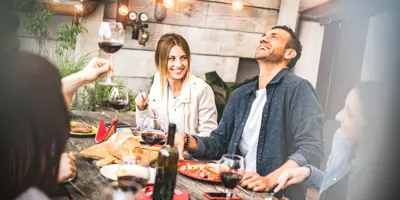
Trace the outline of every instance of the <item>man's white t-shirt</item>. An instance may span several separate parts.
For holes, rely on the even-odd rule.
[[[239,144],[239,149],[241,153],[245,160],[246,171],[251,172],[256,172],[256,158],[258,142],[261,125],[262,119],[262,115],[264,106],[267,99],[266,90],[265,88],[256,91],[256,98],[253,103],[251,109],[250,113],[246,122]]]

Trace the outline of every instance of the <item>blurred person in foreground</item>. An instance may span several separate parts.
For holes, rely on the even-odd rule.
[[[334,136],[332,148],[327,164],[327,168],[325,172],[311,165],[284,170],[278,180],[278,185],[274,191],[277,192],[282,189],[294,184],[298,184],[304,181],[319,190],[319,200],[347,199],[351,200],[368,198],[370,186],[378,175],[374,173],[378,166],[379,153],[381,153],[382,145],[384,138],[384,128],[383,124],[387,117],[385,117],[388,113],[388,95],[387,88],[380,83],[376,82],[364,82],[359,84],[351,90],[346,98],[344,108],[336,115],[336,119],[340,122],[341,126],[337,131]]]
[[[0,79],[0,103],[1,127],[2,127],[0,144],[2,161],[0,165],[0,179],[2,180],[0,184],[3,190],[2,199],[48,199],[47,195],[51,195],[56,190],[59,171],[60,159],[69,136],[69,122],[68,111],[61,88],[60,76],[56,68],[46,60],[38,56],[17,51],[8,55],[1,54],[1,67],[2,71]]]
[[[66,106],[70,106],[74,93],[81,87],[107,75],[107,73],[113,73],[113,67],[109,64],[107,60],[99,58],[93,58],[86,66],[85,68],[78,72],[65,77],[61,79],[62,85],[62,90]],[[0,32],[0,42],[3,44],[0,48],[0,54],[3,54],[5,56],[19,51],[20,45],[19,39],[17,34],[17,30],[20,25],[20,21],[18,15],[13,12],[6,11],[1,13],[2,19],[1,17],[0,24],[1,29]],[[66,181],[76,175],[76,166],[75,162],[76,158],[72,152],[67,153],[62,153],[60,163],[59,175],[58,179],[59,183]]]

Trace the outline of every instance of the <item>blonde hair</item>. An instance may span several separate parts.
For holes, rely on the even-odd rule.
[[[171,34],[166,34],[162,36],[158,42],[155,54],[155,64],[160,75],[161,88],[161,94],[163,97],[164,93],[164,88],[168,73],[168,59],[170,51],[174,46],[178,46],[182,48],[182,49],[185,53],[188,61],[188,69],[184,77],[183,76],[183,81],[188,80],[190,75],[190,63],[191,59],[190,54],[190,50],[189,46],[187,42],[183,37],[179,35],[174,33],[169,33]]]

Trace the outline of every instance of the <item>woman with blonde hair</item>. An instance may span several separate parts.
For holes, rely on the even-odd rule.
[[[180,35],[172,33],[163,35],[158,42],[155,54],[155,61],[157,72],[154,77],[154,81],[149,94],[142,92],[138,94],[135,100],[137,106],[136,117],[136,121],[139,126],[146,117],[154,117],[160,122],[161,127],[167,127],[168,123],[177,123],[177,131],[189,134],[198,134],[204,136],[209,136],[210,132],[217,128],[217,112],[215,103],[214,94],[210,86],[200,79],[190,73],[190,64],[191,58],[189,46],[185,39]]]

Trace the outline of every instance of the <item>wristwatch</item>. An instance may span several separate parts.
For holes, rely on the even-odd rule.
[[[185,133],[185,138],[184,149],[185,149],[189,146],[190,140],[190,135]]]

